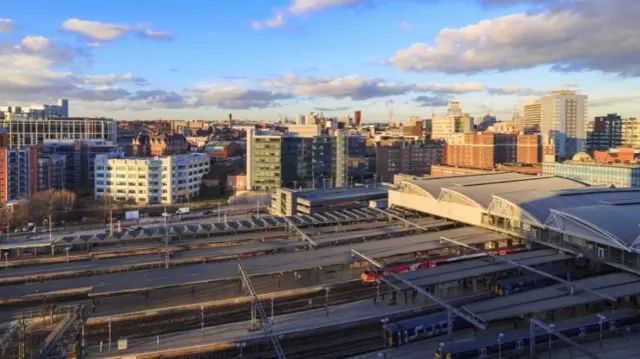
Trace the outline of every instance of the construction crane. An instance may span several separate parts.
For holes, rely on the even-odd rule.
[[[390,107],[391,101],[387,102],[386,101],[385,105],[387,109],[388,115],[388,125],[391,127],[393,124],[393,119],[394,115],[393,108]]]

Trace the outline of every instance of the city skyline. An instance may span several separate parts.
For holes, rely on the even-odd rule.
[[[625,116],[638,116],[640,63],[640,42],[635,35],[640,28],[634,17],[640,14],[640,3],[623,0],[567,0],[563,1],[491,0],[419,1],[349,0],[284,0],[221,2],[185,1],[179,10],[171,3],[155,4],[151,12],[147,6],[116,1],[89,4],[74,0],[56,4],[41,0],[27,0],[28,5],[13,3],[4,5],[0,18],[0,105],[51,102],[59,96],[72,100],[72,116],[105,116],[123,120],[140,119],[225,119],[230,112],[238,119],[274,120],[278,114],[291,118],[311,111],[324,112],[329,116],[349,114],[361,108],[364,122],[379,122],[387,120],[386,102],[391,102],[397,122],[414,115],[429,117],[432,111],[443,114],[447,100],[460,100],[464,111],[476,116],[494,112],[503,121],[514,108],[521,112],[524,102],[559,88],[572,88],[589,96],[589,118],[615,111]]]

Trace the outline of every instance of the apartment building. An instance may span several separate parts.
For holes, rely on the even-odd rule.
[[[46,140],[100,140],[116,142],[117,138],[117,128],[116,121],[112,119],[98,118],[70,118],[64,117],[60,118],[32,119],[27,116],[0,120],[0,126],[7,129],[10,145],[12,147],[36,146],[41,144]]]
[[[457,134],[450,135],[445,147],[445,163],[450,166],[458,166],[478,168],[493,168],[496,163],[511,163],[516,161],[517,155],[517,138],[513,135],[497,134],[487,132],[483,133]]]
[[[94,172],[96,155],[105,154],[109,157],[119,157],[122,153],[119,146],[109,141],[97,140],[44,140],[41,146],[41,158],[48,158],[52,159],[57,156],[65,156],[64,167],[64,187],[52,187],[59,189],[91,189],[95,179]]]
[[[448,111],[446,116],[435,116],[431,122],[431,139],[438,140],[446,140],[449,135],[456,133],[470,133],[475,130],[473,118],[468,113],[463,113],[459,102],[453,102],[449,103]]]
[[[595,117],[595,119],[587,123],[587,139],[586,150],[604,150],[621,146],[623,142],[622,135],[622,117],[616,114],[607,114],[609,115]]]
[[[328,188],[345,185],[347,176],[346,160],[349,143],[348,137],[341,131],[337,131],[336,135],[325,135],[309,137],[303,137],[290,134],[275,133],[261,134],[256,135],[254,131],[249,131],[247,138],[247,188],[259,191],[273,191],[278,188],[284,187],[293,188]]]
[[[626,118],[622,120],[622,130],[621,128],[622,136],[622,145],[627,146],[634,148],[640,148],[640,119],[634,118]]]
[[[50,156],[39,158],[39,174],[38,172],[39,179],[39,191],[43,191],[68,188],[66,183],[67,179],[67,156],[63,155],[48,155]]]
[[[0,203],[5,203],[18,200],[28,199],[39,190],[38,186],[39,178],[39,152],[38,148],[34,146],[29,147],[15,148],[0,148]]]
[[[210,171],[210,159],[206,154],[192,153],[190,154],[148,158],[111,158],[107,155],[98,155],[95,160],[95,183],[94,198],[101,198],[108,194],[118,201],[134,202],[140,204],[170,204],[187,201],[198,196],[203,176]]]
[[[430,173],[431,165],[442,163],[443,157],[443,142],[432,141],[425,144],[416,144],[398,143],[391,146],[378,146],[376,149],[376,176],[379,181],[392,182],[395,174],[424,175]]]
[[[587,95],[579,95],[576,91],[561,90],[552,92],[538,100],[525,104],[524,133],[538,133],[550,135],[550,141],[554,146],[555,155],[560,159],[568,158],[585,149],[587,144],[587,137],[586,133],[587,127]]]

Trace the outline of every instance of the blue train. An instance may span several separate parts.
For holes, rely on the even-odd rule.
[[[450,342],[441,344],[435,351],[434,359],[479,359],[494,355],[501,351],[504,353],[522,351],[525,355],[525,348],[528,348],[530,339],[529,329],[505,332],[498,345],[497,335],[486,336],[470,339]],[[556,330],[570,338],[589,335],[600,331],[600,319],[595,316],[575,322],[556,325]],[[626,312],[624,313],[612,314],[607,316],[603,323],[603,331],[609,331],[618,328],[636,324],[640,322],[640,313],[636,312]],[[547,332],[539,329],[535,338],[536,344],[548,342],[549,336]]]
[[[385,339],[389,347],[394,347],[403,345],[414,341],[446,334],[449,328],[448,313],[445,311],[390,323],[385,326]],[[457,307],[484,300],[489,299],[493,297],[491,293],[485,293],[457,299],[449,304]],[[463,320],[457,320],[453,317],[453,330],[459,330],[468,328],[469,324]]]
[[[520,276],[501,279],[492,283],[490,289],[495,296],[506,296],[525,291],[550,285],[557,283],[557,281],[538,274],[533,273]],[[570,272],[570,269],[564,265],[559,266],[555,266],[548,269],[542,269],[547,273],[551,274],[557,277],[566,278],[568,272]]]

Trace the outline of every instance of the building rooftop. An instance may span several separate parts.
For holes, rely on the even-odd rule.
[[[302,198],[311,201],[323,200],[324,201],[343,200],[365,196],[386,194],[388,191],[387,187],[379,186],[375,187],[358,186],[354,187],[337,188],[308,190],[299,190],[283,189],[281,190],[290,191],[296,193],[298,198]]]
[[[640,251],[640,188],[613,188],[606,186],[591,186],[568,179],[550,176],[531,176],[519,174],[494,172],[492,173],[421,179],[404,180],[400,182],[425,196],[430,196],[441,201],[450,201],[480,208],[488,212],[503,216],[519,216],[521,221],[567,234],[621,248],[628,251]]]

